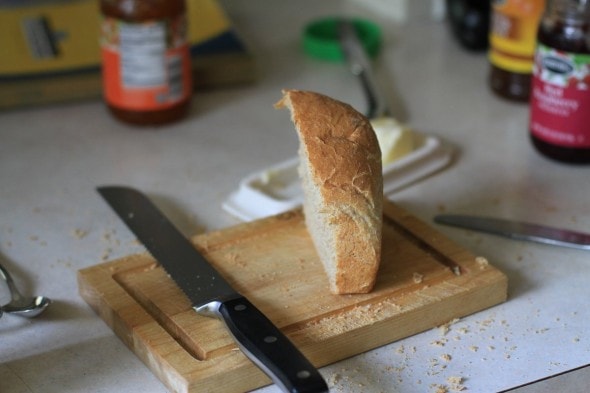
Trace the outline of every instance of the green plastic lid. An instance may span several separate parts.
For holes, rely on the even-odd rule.
[[[340,19],[335,17],[317,20],[310,23],[306,26],[303,32],[303,47],[305,51],[309,56],[323,60],[338,62],[344,61],[344,56],[340,44],[338,34],[338,23]],[[381,44],[381,29],[374,23],[366,20],[358,19],[352,19],[358,35],[368,55],[373,58],[378,54]]]

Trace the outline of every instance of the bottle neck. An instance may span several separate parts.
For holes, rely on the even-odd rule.
[[[547,9],[550,17],[571,23],[579,24],[590,21],[590,0],[548,0]]]

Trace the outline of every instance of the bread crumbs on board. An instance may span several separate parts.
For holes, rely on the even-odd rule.
[[[481,270],[482,270],[486,269],[489,265],[489,261],[485,257],[481,256],[477,256],[475,259],[476,262]]]
[[[314,320],[307,323],[307,327],[312,328],[315,339],[320,340],[324,339],[353,330],[356,328],[373,324],[389,316],[394,315],[400,312],[401,306],[389,300],[385,300],[375,304],[359,305],[346,312],[327,316],[318,320]]]

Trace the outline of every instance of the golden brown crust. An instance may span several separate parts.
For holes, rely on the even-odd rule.
[[[286,90],[282,99],[275,106],[289,108],[301,142],[300,157],[302,161],[303,183],[306,200],[304,207],[306,222],[317,248],[334,248],[329,251],[318,249],[331,283],[331,291],[335,293],[365,293],[371,290],[375,281],[380,259],[383,191],[381,161],[381,154],[377,139],[368,119],[349,105],[320,94],[308,91]],[[321,241],[318,237],[326,237],[326,233],[330,233],[330,240]],[[320,196],[318,200],[312,200],[315,193]],[[312,214],[322,217],[307,217]]]

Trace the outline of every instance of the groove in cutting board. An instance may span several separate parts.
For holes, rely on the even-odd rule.
[[[322,267],[305,227],[301,211],[297,210],[266,219],[195,237],[194,243],[229,282],[273,321],[316,366],[325,365],[428,329],[499,303],[506,299],[507,281],[505,276],[490,265],[482,266],[476,263],[475,256],[395,205],[386,202],[384,219],[382,261],[376,286],[369,295],[331,295]],[[271,381],[240,353],[220,321],[200,316],[193,311],[188,300],[160,266],[147,253],[128,257],[79,271],[80,294],[117,334],[173,392],[238,392],[254,389]]]

